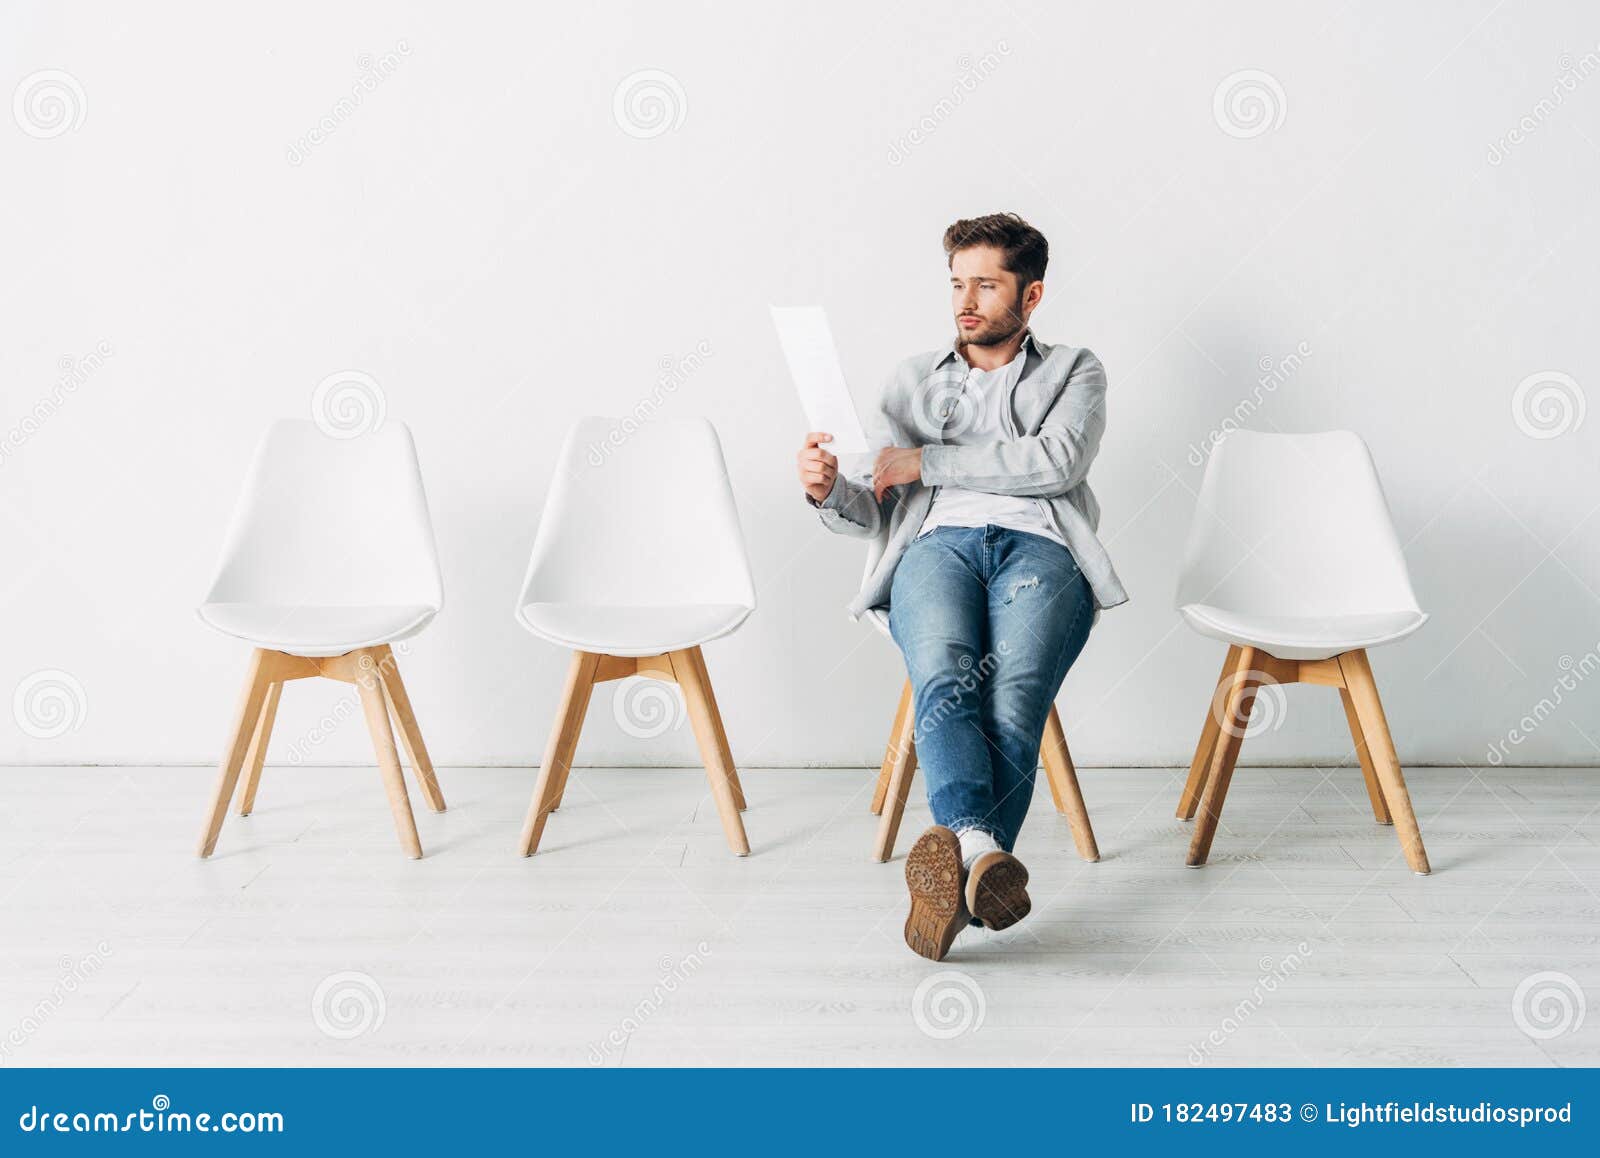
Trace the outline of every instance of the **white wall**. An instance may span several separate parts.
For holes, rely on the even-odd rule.
[[[345,368],[368,372],[419,441],[446,568],[447,608],[405,661],[412,692],[440,762],[534,762],[550,721],[564,656],[514,627],[509,614],[563,430],[580,414],[628,412],[652,392],[663,362],[710,349],[663,410],[714,417],[725,440],[762,599],[744,631],[707,649],[736,752],[745,764],[876,762],[898,689],[898,657],[841,613],[860,574],[860,545],[824,534],[799,496],[791,462],[803,421],[765,313],[768,302],[826,304],[863,403],[895,360],[944,341],[950,326],[939,235],[953,217],[1012,208],[1047,232],[1055,254],[1036,328],[1048,340],[1092,346],[1110,369],[1110,430],[1092,479],[1105,508],[1103,530],[1134,602],[1103,617],[1060,702],[1080,762],[1187,762],[1222,649],[1182,629],[1170,606],[1175,567],[1201,471],[1190,451],[1252,394],[1262,361],[1311,352],[1247,419],[1261,430],[1359,429],[1377,455],[1430,625],[1374,659],[1404,757],[1473,764],[1600,642],[1599,415],[1550,439],[1512,412],[1518,383],[1545,370],[1570,375],[1569,409],[1600,385],[1594,280],[1600,249],[1600,20],[1592,3],[1072,4],[1049,3],[869,5],[825,1],[765,10],[705,4],[513,5],[8,5],[0,61],[5,94],[41,70],[64,70],[80,122],[62,132],[37,108],[0,120],[3,428],[15,432],[0,463],[0,692],[43,670],[69,673],[84,695],[66,727],[0,710],[0,760],[214,761],[246,655],[193,618],[252,445],[272,417],[308,414],[318,381]],[[1600,762],[1600,679],[1576,680],[1559,708],[1511,751],[1513,762]],[[1349,753],[1337,699],[1324,689],[1295,688],[1283,728],[1248,745],[1246,757],[1340,759]],[[628,134],[613,111],[618,82],[643,69],[665,70],[682,89],[681,123],[651,138]],[[688,728],[646,743],[617,728],[600,693],[580,753],[585,762],[692,762]],[[1262,69],[1282,88],[1282,122],[1253,137],[1229,135],[1213,99],[1226,77]],[[284,703],[275,760],[337,706],[339,689],[298,685]],[[102,341],[111,351],[43,422],[22,421]],[[315,750],[316,761],[368,760],[358,716]],[[394,67],[346,116],[335,107],[386,54]],[[326,139],[290,147],[328,116]]]

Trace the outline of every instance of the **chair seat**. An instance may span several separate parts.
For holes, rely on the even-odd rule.
[[[1255,647],[1281,659],[1306,660],[1324,659],[1351,650],[1369,648],[1403,638],[1418,629],[1429,617],[1420,610],[1324,616],[1284,616],[1237,612],[1196,602],[1179,608],[1189,625],[1201,635],[1241,646]]]
[[[864,617],[873,628],[882,635],[892,641],[892,634],[889,627],[889,619],[888,612],[881,608],[869,608],[864,614]]]
[[[696,646],[732,632],[748,617],[752,608],[737,604],[685,604],[665,606],[635,605],[599,605],[533,602],[518,609],[518,618],[530,632],[551,642],[573,649],[620,656],[647,656]]]
[[[396,642],[414,635],[430,622],[438,609],[424,605],[314,605],[298,606],[252,603],[206,603],[197,610],[201,619],[219,632],[249,642],[258,647],[302,656],[323,657],[338,655],[360,648]]]

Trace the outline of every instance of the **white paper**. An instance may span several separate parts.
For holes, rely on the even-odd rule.
[[[772,317],[811,431],[832,433],[834,439],[822,446],[835,456],[862,455],[869,453],[869,443],[848,389],[825,312],[821,307],[785,307],[771,306]]]

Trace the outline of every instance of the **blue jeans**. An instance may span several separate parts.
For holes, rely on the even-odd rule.
[[[915,743],[934,821],[956,830],[973,827],[988,831],[1005,850],[1012,850],[1031,801],[1043,730],[1064,677],[1084,646],[1093,620],[1094,603],[1090,587],[1066,547],[1040,536],[992,525],[978,528],[941,527],[912,542],[893,574],[889,627],[904,656],[914,695]]]

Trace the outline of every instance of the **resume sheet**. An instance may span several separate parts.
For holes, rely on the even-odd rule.
[[[772,307],[770,311],[811,431],[832,433],[833,441],[822,445],[836,457],[869,453],[869,443],[848,389],[825,312],[821,307]]]

